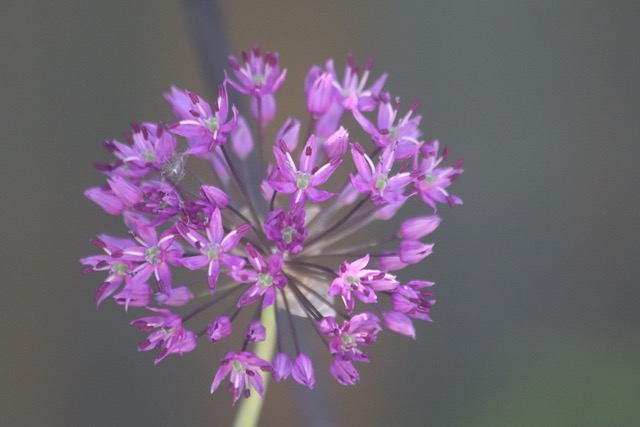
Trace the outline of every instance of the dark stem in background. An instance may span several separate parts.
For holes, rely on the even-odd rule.
[[[224,80],[224,69],[228,67],[228,56],[231,52],[230,40],[227,35],[225,23],[220,8],[215,0],[182,0],[188,25],[193,39],[197,47],[199,60],[203,70],[206,85],[211,95]],[[247,174],[247,186],[259,189],[260,177],[253,174],[253,170],[263,170],[264,166],[256,160],[251,158],[246,159],[251,162],[244,170]],[[230,103],[235,105],[241,110],[248,111],[248,102],[234,90],[227,90]],[[253,204],[261,213],[266,214],[266,202],[259,203],[260,191],[250,191],[249,196]]]
[[[216,0],[182,0],[188,25],[198,50],[200,63],[203,69],[205,82],[209,88],[216,88],[224,79],[223,71],[227,64],[227,56],[230,52],[230,46],[221,12]],[[322,376],[319,380],[313,393],[301,393],[297,399],[303,409],[298,412],[308,426],[312,427],[322,425],[336,425],[335,420],[323,409],[331,406],[326,390],[327,386]],[[314,345],[306,334],[302,334],[301,339],[303,348],[309,349]],[[230,102],[236,105],[243,104],[234,90],[229,92]],[[246,185],[250,186],[259,185],[259,181],[250,180]],[[315,364],[317,369],[320,364]]]
[[[197,46],[199,60],[203,69],[205,82],[212,91],[224,80],[224,69],[227,64],[227,56],[230,51],[229,42],[220,10],[215,0],[183,0],[184,9],[191,35]],[[230,98],[238,97],[234,93],[229,93]]]

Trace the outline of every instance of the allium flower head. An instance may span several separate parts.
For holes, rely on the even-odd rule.
[[[269,372],[277,382],[290,378],[309,389],[315,386],[314,355],[298,336],[317,332],[333,359],[327,371],[342,385],[353,385],[361,378],[353,363],[375,361],[376,337],[386,329],[415,339],[414,319],[431,322],[432,282],[402,277],[404,267],[421,262],[433,252],[433,244],[425,240],[443,221],[435,212],[437,204],[460,205],[462,201],[449,193],[451,184],[463,173],[461,161],[444,166],[447,151],[439,153],[439,142],[422,142],[417,101],[404,116],[399,116],[399,102],[381,90],[388,76],[383,74],[370,84],[371,61],[360,71],[349,55],[344,78],[338,79],[331,59],[324,68],[312,67],[305,82],[306,107],[301,118],[288,118],[267,137],[268,125],[275,117],[276,95],[287,74],[280,71],[278,54],[253,49],[242,54],[242,63],[233,56],[216,98],[210,102],[193,92],[172,87],[165,97],[177,120],[166,126],[160,123],[136,123],[124,142],[108,141],[104,146],[115,157],[111,163],[95,165],[107,176],[103,185],[87,189],[84,194],[110,215],[121,215],[126,230],[119,236],[101,234],[91,241],[100,253],[80,259],[84,272],[103,275],[94,297],[98,305],[111,297],[126,310],[141,310],[148,313],[131,324],[149,334],[138,346],[139,351],[157,350],[156,364],[171,355],[194,351],[197,345],[234,346],[234,336],[239,336],[243,343],[225,353],[213,379],[212,392],[228,379],[234,405],[241,396],[264,392],[264,375]],[[228,101],[227,86],[250,98],[251,112],[242,116]],[[409,203],[419,214],[404,219],[395,233],[386,224]],[[259,357],[256,349],[276,343],[275,357]],[[300,329],[292,317],[307,317],[312,331]],[[342,119],[352,115],[357,125],[348,130]],[[238,315],[249,310],[252,318]]]

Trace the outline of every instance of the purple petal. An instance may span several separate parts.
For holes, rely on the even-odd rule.
[[[262,323],[258,320],[253,320],[249,325],[245,334],[245,340],[249,342],[258,342],[266,340],[266,330]]]
[[[118,198],[123,201],[125,205],[132,206],[139,202],[142,198],[142,193],[140,189],[123,178],[118,176],[114,176],[107,180],[110,187]]]
[[[179,264],[185,267],[190,270],[198,270],[203,268],[210,262],[209,258],[203,255],[196,255],[198,256],[185,257],[180,259]]]
[[[274,358],[272,362],[273,368],[272,374],[276,382],[285,379],[290,375],[292,368],[292,364],[289,358],[286,354],[282,353],[278,353]]]
[[[430,215],[428,216],[417,217],[404,221],[400,227],[398,234],[402,239],[417,240],[434,231],[441,223],[441,218],[435,215]]]
[[[231,335],[232,331],[232,324],[230,319],[226,316],[221,316],[216,319],[208,326],[207,331],[207,335],[209,340],[214,343],[218,341],[227,336]]]
[[[415,330],[413,325],[410,319],[405,314],[398,312],[387,312],[383,314],[384,324],[388,329],[403,335],[411,337],[415,340]]]
[[[288,118],[284,125],[281,127],[276,136],[276,141],[284,141],[289,151],[294,151],[298,144],[299,138],[300,125],[300,121],[296,119]]]
[[[211,238],[211,242],[217,243],[221,242],[224,236],[224,232],[222,222],[220,210],[216,207],[213,211],[209,221],[208,230],[210,234]]]
[[[343,360],[337,358],[333,360],[330,366],[330,373],[340,384],[345,385],[354,385],[360,378],[358,373],[351,362]]]
[[[89,199],[100,206],[103,210],[112,215],[120,215],[125,208],[125,206],[121,200],[114,194],[112,190],[109,190],[98,187],[93,187],[85,190],[84,195]]]
[[[172,288],[169,295],[162,293],[156,293],[155,297],[158,304],[170,306],[182,306],[188,303],[192,299],[193,295],[185,285],[180,287]]]
[[[297,382],[306,386],[310,389],[313,389],[315,382],[315,377],[313,368],[312,363],[308,356],[304,353],[300,353],[297,357],[293,365],[292,370],[292,376]]]
[[[425,244],[419,241],[415,240],[404,240],[400,243],[399,250],[399,254],[400,260],[404,263],[410,264],[414,264],[419,262],[426,257],[432,253],[433,244]]]
[[[327,139],[324,143],[324,147],[327,158],[331,159],[337,157],[342,157],[346,152],[348,147],[348,143],[349,133],[345,128],[341,126],[337,131],[327,138]]]
[[[306,194],[308,198],[308,199],[314,202],[321,202],[326,200],[336,195],[333,193],[311,187],[310,187],[306,190]]]
[[[231,146],[233,151],[240,159],[244,159],[252,152],[254,144],[251,132],[245,119],[241,115],[238,119],[236,127],[231,132]]]
[[[202,198],[218,208],[223,209],[228,205],[230,200],[228,195],[220,189],[216,187],[204,185],[200,187],[200,195]]]
[[[373,172],[376,170],[371,160],[365,153],[363,148],[358,143],[354,143],[351,147],[351,151],[354,162],[359,174],[360,174],[364,181],[371,181]]]

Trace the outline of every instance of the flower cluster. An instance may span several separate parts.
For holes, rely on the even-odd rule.
[[[91,241],[102,253],[81,259],[85,272],[102,271],[107,275],[94,296],[98,305],[110,296],[125,308],[142,306],[151,315],[132,321],[132,325],[150,334],[138,346],[139,351],[157,350],[156,364],[170,354],[192,352],[199,343],[224,341],[238,326],[240,312],[251,305],[254,315],[242,334],[243,344],[223,358],[212,384],[212,393],[228,375],[234,403],[254,390],[262,396],[263,382],[260,372],[269,372],[277,382],[289,377],[312,389],[316,378],[311,359],[296,337],[293,316],[308,317],[333,358],[329,372],[341,384],[352,385],[360,378],[353,362],[369,362],[368,348],[383,328],[415,338],[412,318],[430,321],[429,312],[435,301],[429,289],[434,283],[418,280],[403,282],[396,272],[431,255],[433,245],[422,240],[442,222],[436,214],[438,204],[458,205],[462,202],[447,189],[462,173],[462,161],[443,166],[448,151],[439,152],[439,143],[422,140],[417,101],[403,114],[398,100],[383,90],[386,73],[370,84],[371,60],[360,70],[349,55],[343,79],[338,77],[331,59],[324,67],[313,66],[304,82],[309,130],[301,136],[299,119],[290,118],[268,139],[268,125],[276,118],[276,94],[286,78],[286,70],[280,71],[278,54],[254,49],[238,58],[229,57],[230,70],[211,103],[191,91],[173,88],[165,96],[177,118],[173,123],[135,123],[124,141],[107,141],[104,146],[116,159],[96,167],[107,176],[105,185],[87,189],[85,195],[109,214],[122,216],[128,237],[100,235]],[[365,241],[358,241],[359,232],[378,221],[390,220],[407,203],[427,204],[426,214],[404,220],[395,234],[383,235],[380,225],[371,226]],[[271,360],[262,360],[251,348],[277,332],[278,354]],[[250,116],[244,116],[229,102],[228,86],[250,99]],[[262,311],[275,304],[277,331],[266,328],[261,321]],[[360,143],[341,125],[345,116],[352,115],[359,126]]]

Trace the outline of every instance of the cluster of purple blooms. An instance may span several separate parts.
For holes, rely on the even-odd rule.
[[[266,141],[265,131],[276,114],[275,94],[285,80],[286,70],[280,72],[278,54],[253,49],[238,58],[229,57],[230,70],[211,103],[192,92],[173,87],[165,96],[178,120],[173,123],[135,123],[125,142],[107,141],[104,147],[117,158],[113,163],[96,165],[107,177],[106,185],[87,189],[85,195],[111,215],[122,215],[129,237],[98,236],[91,242],[104,253],[81,259],[85,272],[102,271],[108,275],[94,295],[98,304],[110,296],[125,308],[144,307],[150,315],[133,321],[132,325],[150,334],[138,346],[139,351],[157,350],[156,364],[169,355],[193,351],[201,338],[216,343],[231,335],[239,312],[248,305],[255,307],[240,351],[226,353],[212,383],[212,393],[228,375],[234,403],[252,388],[262,396],[263,384],[259,371],[270,372],[277,382],[290,376],[311,389],[314,385],[314,366],[296,338],[292,316],[307,317],[320,335],[333,358],[329,372],[340,384],[352,385],[360,378],[352,362],[369,362],[365,347],[373,343],[382,327],[415,338],[412,318],[430,321],[429,312],[435,301],[430,288],[434,283],[420,280],[401,282],[394,273],[431,255],[433,245],[420,240],[441,224],[436,212],[438,204],[459,205],[461,200],[446,190],[462,173],[461,161],[444,167],[447,150],[439,154],[439,143],[422,141],[417,101],[401,116],[399,102],[383,90],[386,73],[369,85],[370,59],[361,71],[349,55],[343,80],[339,79],[331,59],[323,67],[313,66],[305,81],[306,103],[310,118],[307,133],[300,148],[300,120],[289,118],[278,131],[272,145]],[[287,352],[278,336],[278,354],[268,362],[247,349],[270,333],[259,320],[263,309],[275,304],[279,332],[286,330],[281,323],[290,323],[294,348]],[[433,213],[405,220],[393,235],[370,234],[360,243],[353,235],[375,221],[389,220],[410,199],[420,198]],[[255,130],[228,100],[228,86],[249,98]],[[369,149],[351,139],[340,121],[351,113],[372,144]],[[196,271],[197,277],[180,284],[176,278],[186,270]],[[192,162],[207,166],[208,176],[196,175]],[[263,146],[272,146],[274,163],[270,163]],[[377,110],[377,122],[366,118]],[[196,330],[197,317],[203,326]]]

